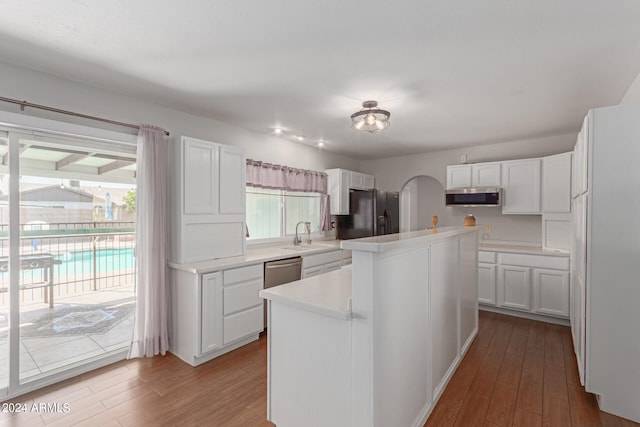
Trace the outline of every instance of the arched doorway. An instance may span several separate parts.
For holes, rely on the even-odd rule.
[[[432,227],[432,216],[436,215],[439,217],[438,226],[443,226],[450,225],[450,209],[446,208],[444,198],[445,189],[441,183],[436,179],[430,176],[424,175],[419,175],[408,180],[403,186],[400,193],[400,232],[421,230]]]

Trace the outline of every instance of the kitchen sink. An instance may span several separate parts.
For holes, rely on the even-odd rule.
[[[282,249],[290,250],[295,251],[303,251],[319,249],[327,249],[331,247],[327,245],[313,244],[305,244],[301,243],[300,245],[294,246],[295,245],[283,247]]]

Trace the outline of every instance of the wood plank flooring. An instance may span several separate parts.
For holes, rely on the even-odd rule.
[[[639,424],[599,411],[594,395],[585,392],[580,383],[576,360],[573,351],[570,328],[516,317],[481,311],[479,333],[433,411],[424,427],[471,426],[494,427],[498,426],[609,427],[638,426]]]
[[[12,400],[12,402],[39,403],[69,403],[69,413],[0,413],[0,426],[160,426],[189,425],[224,426],[274,426],[266,420],[266,337],[196,368],[191,367],[170,354],[164,357],[124,361]],[[569,328],[481,311],[479,333],[425,426],[559,426],[595,426],[610,427],[639,426],[634,423],[599,411],[593,396],[585,392],[579,384],[577,368],[573,353]]]

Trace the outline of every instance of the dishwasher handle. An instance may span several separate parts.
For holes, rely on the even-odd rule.
[[[302,261],[300,260],[295,262],[280,264],[268,264],[264,267],[267,269],[274,269],[287,268],[298,265],[301,265]]]

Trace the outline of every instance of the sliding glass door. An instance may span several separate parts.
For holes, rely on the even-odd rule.
[[[131,339],[133,310],[135,303],[134,285],[135,173],[135,146],[119,142],[25,130],[15,131],[7,130],[0,150],[3,160],[0,193],[0,370],[0,388],[7,387],[9,394],[66,376],[73,371],[81,371],[83,366],[100,364],[100,360],[123,358]]]

